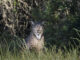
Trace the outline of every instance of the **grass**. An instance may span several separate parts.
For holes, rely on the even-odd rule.
[[[26,50],[21,53],[22,54],[17,53],[19,54],[15,53],[14,54],[8,51],[7,52],[3,54],[4,53],[0,54],[0,60],[79,60],[77,52],[78,54],[78,52],[75,48],[73,51],[62,53],[61,49],[60,51],[59,49],[57,53],[55,49],[51,49],[53,50],[48,50],[43,53],[44,52],[39,52],[41,53],[37,54],[33,52],[26,51]]]
[[[0,60],[80,60],[78,54],[80,53],[78,51],[77,49],[69,50],[69,51],[65,51],[64,53],[61,49],[58,49],[58,51],[56,52],[56,47],[52,47],[53,49],[46,49],[44,52],[41,52],[38,54],[37,53],[31,52],[30,51],[27,51],[28,50],[20,51],[20,49],[18,49],[18,51],[16,51],[16,48],[18,48],[18,46],[21,47],[20,45],[22,41],[21,39],[15,36],[15,37],[12,38],[12,36],[11,35],[8,35],[8,36],[10,36],[10,37],[7,37],[7,35],[4,34],[3,36],[0,37],[0,40],[4,40],[5,41],[5,39],[7,39],[6,42],[8,42],[8,43],[6,43],[6,45],[3,43],[3,45],[2,44],[0,44]],[[10,50],[14,50],[14,51],[9,51],[9,48],[11,48]],[[10,39],[11,38],[11,40],[10,40],[11,42],[8,41],[8,39]],[[3,46],[3,45],[5,45],[4,47],[1,47],[1,45]],[[12,49],[13,46],[13,49]],[[5,37],[5,38],[4,38]],[[20,51],[20,52],[19,51]],[[21,52],[21,53],[20,52]]]

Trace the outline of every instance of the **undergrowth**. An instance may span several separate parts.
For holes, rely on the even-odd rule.
[[[7,52],[6,53],[2,52],[1,53],[1,48],[0,50],[1,54],[0,52],[0,60],[79,60],[78,51],[77,49],[72,50],[64,52],[60,50],[62,49],[59,49],[56,53],[56,51],[53,46],[53,49],[50,50],[48,49],[43,52],[35,53],[36,52],[31,52],[26,50],[22,51],[15,53],[17,52],[14,53],[7,50]]]

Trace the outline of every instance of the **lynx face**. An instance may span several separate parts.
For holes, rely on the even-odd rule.
[[[38,40],[40,40],[43,34],[43,27],[41,23],[36,23],[32,22],[32,32]]]

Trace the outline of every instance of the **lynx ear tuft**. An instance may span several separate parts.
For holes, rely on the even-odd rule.
[[[32,25],[36,24],[32,21],[30,21],[30,24]]]

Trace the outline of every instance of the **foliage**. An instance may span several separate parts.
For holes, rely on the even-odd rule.
[[[44,25],[44,34],[47,48],[48,47],[50,47],[50,45],[53,46],[55,45],[59,48],[63,48],[64,46],[69,47],[69,43],[73,41],[72,40],[71,38],[76,36],[73,35],[76,35],[77,36],[74,31],[73,29],[75,28],[79,30],[80,30],[80,15],[79,17],[80,13],[80,1],[78,0],[22,0],[24,1],[20,0],[0,0],[0,9],[1,7],[0,12],[0,41],[4,40],[5,39],[7,41],[11,40],[9,39],[16,40],[14,39],[13,39],[15,37],[14,36],[18,36],[18,38],[25,39],[26,35],[27,37],[30,31],[29,21],[31,20],[38,21],[45,21],[46,23]],[[5,32],[9,32],[8,33],[12,36],[7,35],[6,34],[8,34]],[[5,38],[5,36],[5,35],[7,36]],[[12,39],[12,37],[10,37],[13,36],[13,37]]]

